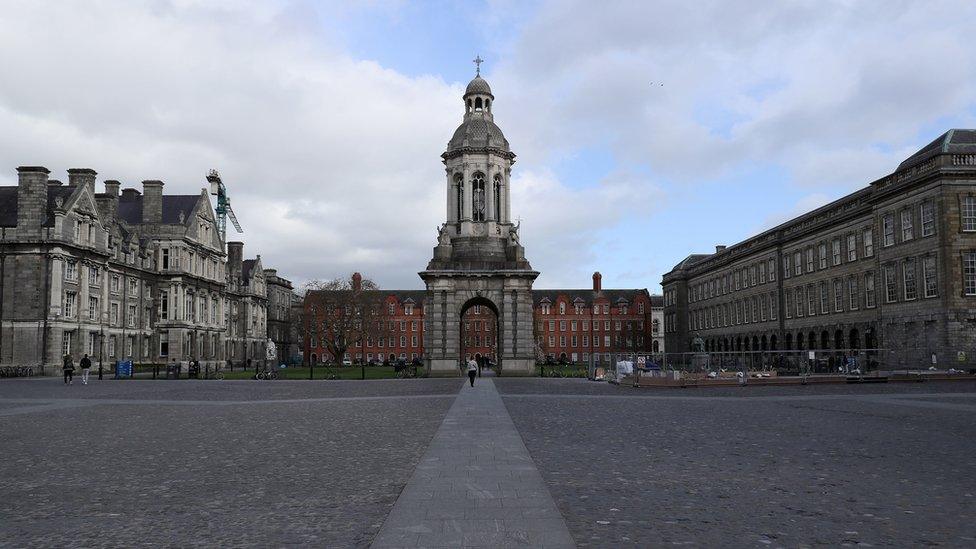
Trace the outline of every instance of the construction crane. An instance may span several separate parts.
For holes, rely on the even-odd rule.
[[[227,218],[229,217],[234,227],[238,233],[243,233],[242,228],[238,221],[234,212],[231,207],[230,201],[223,183],[217,170],[212,169],[207,176],[207,179],[210,184],[210,194],[217,196],[217,201],[215,210],[217,218],[217,223],[222,239],[226,242],[226,226]]]

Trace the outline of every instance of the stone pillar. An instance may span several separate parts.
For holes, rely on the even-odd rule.
[[[464,171],[463,213],[462,220],[469,221],[472,219],[472,194],[471,171],[469,167],[465,166]]]
[[[18,174],[17,209],[17,233],[18,237],[35,238],[40,236],[43,223],[46,217],[47,201],[47,186],[49,170],[43,167],[31,166],[17,167]]]
[[[143,206],[142,219],[143,223],[161,223],[162,219],[162,196],[163,182],[156,180],[147,180],[143,182]]]
[[[64,316],[63,305],[64,299],[62,290],[64,261],[63,257],[53,257],[51,261],[51,270],[49,309],[45,314],[49,317]]]
[[[495,217],[494,185],[494,174],[497,173],[498,169],[497,165],[488,162],[486,189],[486,220],[491,221],[498,221]]]
[[[504,218],[504,222],[509,223],[511,222],[510,192],[510,168],[505,168],[502,179],[503,183],[503,187],[502,198],[504,206],[502,211]]]
[[[453,170],[447,167],[446,171],[447,185],[446,184],[447,192],[447,197],[446,204],[447,210],[445,220],[450,223],[456,221],[456,209],[455,200],[456,192],[453,174]]]

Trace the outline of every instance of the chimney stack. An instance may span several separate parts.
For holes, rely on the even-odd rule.
[[[725,250],[726,249],[726,245],[716,245],[715,248],[715,253],[719,253]]]
[[[236,241],[227,242],[227,265],[230,272],[235,273],[234,277],[240,277],[242,272],[243,252],[243,242]]]
[[[23,166],[17,168],[18,173],[17,216],[17,224],[18,236],[27,237],[39,237],[42,225],[46,219],[48,174],[51,172],[46,168],[38,166]]]
[[[592,276],[593,284],[593,292],[602,292],[602,275],[598,272],[594,272]]]
[[[87,168],[72,168],[67,170],[68,174],[68,185],[80,187],[83,186],[87,187],[90,193],[94,196],[95,182],[97,174],[93,169]]]
[[[142,182],[143,186],[143,200],[142,223],[162,223],[162,194],[163,182],[158,180],[146,180]]]
[[[353,291],[361,291],[362,287],[362,275],[358,272],[354,272],[351,279],[352,281],[352,287]]]
[[[115,180],[104,180],[105,193],[108,198],[107,202],[109,219],[113,220],[117,217],[119,197],[120,182]]]

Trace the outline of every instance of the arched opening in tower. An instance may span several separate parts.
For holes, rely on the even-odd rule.
[[[469,360],[474,360],[478,366],[480,375],[491,375],[499,363],[498,359],[500,355],[498,314],[495,306],[490,300],[483,298],[474,298],[464,305],[460,317],[460,334],[461,358],[465,367]]]

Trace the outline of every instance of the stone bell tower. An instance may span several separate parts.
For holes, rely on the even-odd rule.
[[[497,355],[501,375],[534,375],[535,345],[533,337],[532,284],[539,273],[532,269],[519,242],[518,227],[511,222],[510,175],[515,156],[501,130],[495,123],[492,112],[494,97],[487,81],[480,76],[480,57],[479,72],[467,86],[463,96],[464,116],[442,156],[446,169],[446,221],[438,228],[438,241],[426,270],[419,274],[426,284],[425,343],[427,366],[431,375],[458,375],[462,355],[460,333],[461,317],[470,306],[479,305],[488,307],[497,317]]]

